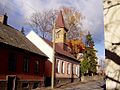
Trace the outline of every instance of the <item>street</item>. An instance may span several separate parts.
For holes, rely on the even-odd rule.
[[[66,88],[62,87],[64,88],[61,87],[62,90],[104,90],[102,87],[104,84],[103,80],[98,80],[94,81],[84,82],[77,83],[79,84],[68,86],[70,87],[64,87]]]
[[[81,82],[73,83],[63,86],[62,86],[58,88],[53,89],[55,90],[105,90],[104,87],[105,87],[105,83],[103,79],[99,79],[97,80],[93,80],[86,82]],[[50,87],[49,88],[39,89],[36,90],[51,90]]]

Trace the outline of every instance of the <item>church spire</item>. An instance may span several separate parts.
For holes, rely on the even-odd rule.
[[[65,43],[66,45],[67,31],[68,31],[65,26],[64,19],[62,13],[62,11],[60,11],[56,19],[55,26],[54,30],[55,28],[55,43],[56,43],[64,50],[66,47]]]
[[[63,17],[61,9],[56,20],[56,28],[65,28],[64,18]]]

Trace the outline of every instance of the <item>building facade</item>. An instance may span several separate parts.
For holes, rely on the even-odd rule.
[[[0,67],[0,90],[31,90],[31,89],[39,87],[44,86],[45,66],[45,62],[47,59],[47,57],[34,45],[19,31],[18,31],[10,26],[6,24],[2,23],[2,20],[0,22],[0,62],[1,60]],[[3,18],[1,19],[5,20],[4,19],[4,17],[8,17],[6,16],[2,16]]]
[[[68,30],[67,29],[65,26],[64,21],[61,10],[56,20],[55,26],[54,30],[55,28],[55,68],[54,66],[55,72],[54,71],[55,77],[55,86],[60,86],[65,84],[70,83],[76,80],[79,80],[79,74],[80,62],[71,54],[70,53],[67,47],[67,44],[66,39]],[[52,45],[53,47],[53,42],[51,42],[48,40],[43,39],[36,34],[35,32],[31,31],[26,37],[33,43],[45,54],[50,58],[47,60],[45,65],[46,85],[47,86],[51,85],[51,74],[52,68],[53,56],[52,58],[53,54],[53,50]]]
[[[110,0],[105,0],[104,3],[104,14],[105,12],[104,19],[104,26],[105,32],[104,30],[105,34],[105,58],[106,56],[105,61],[105,65],[106,81],[106,89],[113,90],[120,90],[120,34],[119,36],[120,30],[120,21],[119,23],[120,17],[120,9],[119,0],[115,0],[109,1]]]

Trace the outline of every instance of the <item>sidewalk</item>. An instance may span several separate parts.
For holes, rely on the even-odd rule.
[[[85,77],[89,80],[85,80],[83,81],[70,83],[63,86],[57,88],[51,89],[51,87],[44,87],[36,89],[33,90],[105,90],[101,87],[104,85],[104,81],[102,76],[88,76],[90,77]]]

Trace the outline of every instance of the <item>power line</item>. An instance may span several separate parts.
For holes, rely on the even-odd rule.
[[[6,3],[5,2],[4,11],[5,13],[5,9],[8,10],[12,9],[15,10],[17,11],[15,12],[15,13],[20,14],[18,15],[22,16],[22,14],[18,12],[16,12],[19,11],[19,8],[14,6],[16,6],[16,5],[9,1]]]
[[[15,10],[17,14],[21,15],[22,17],[23,15],[24,14],[17,12],[20,11],[20,8],[16,6],[17,5],[13,2],[7,1],[9,2],[5,3],[4,9],[7,8],[9,9],[10,8]],[[31,6],[31,5],[26,2],[22,1],[21,4],[21,6],[25,7],[24,6],[25,3],[26,7],[30,8],[31,9],[35,12],[36,12],[36,9]],[[24,8],[21,7],[23,11],[24,11]]]

